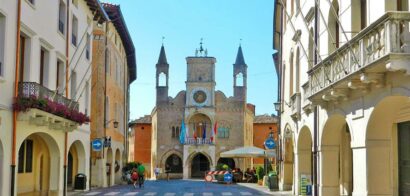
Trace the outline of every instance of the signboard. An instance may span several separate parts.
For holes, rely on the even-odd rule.
[[[227,173],[225,174],[224,175],[224,182],[231,183],[232,181],[232,174],[228,173]]]
[[[269,158],[276,158],[276,150],[266,150],[265,153],[266,153],[266,157]]]
[[[102,141],[99,139],[94,139],[92,142],[92,149],[95,151],[101,151],[103,146]]]
[[[271,138],[269,138],[265,140],[264,144],[267,149],[273,149],[277,146],[276,145],[273,139]]]
[[[300,194],[306,196],[312,195],[312,190],[311,175],[301,174],[300,181]]]

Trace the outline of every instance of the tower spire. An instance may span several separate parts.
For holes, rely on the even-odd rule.
[[[161,65],[168,64],[167,61],[166,55],[164,47],[164,45],[162,44],[159,57],[158,59],[158,63],[156,64]]]
[[[236,59],[235,64],[236,65],[246,65],[243,54],[241,46],[241,45],[240,43],[238,50]]]

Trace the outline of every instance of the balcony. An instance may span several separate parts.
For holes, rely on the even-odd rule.
[[[291,117],[294,119],[298,119],[300,118],[301,110],[301,96],[299,92],[298,93],[294,93],[290,98],[291,113]]]
[[[78,111],[79,103],[69,99],[35,82],[20,82],[18,90],[18,98],[13,106],[16,111],[21,111],[18,116],[18,121],[27,121],[31,124],[39,126],[48,126],[50,129],[67,131],[72,131],[82,124],[82,123],[89,122],[89,118]]]
[[[320,104],[330,102],[338,103],[340,101],[347,100],[351,91],[356,90],[367,92],[370,86],[383,87],[384,83],[384,76],[386,72],[401,71],[410,75],[410,66],[407,65],[410,60],[410,34],[409,29],[410,13],[406,12],[388,12],[376,21],[363,30],[341,47],[320,62],[310,70],[308,70],[310,94],[308,98],[313,104]]]
[[[210,138],[186,138],[185,141],[185,145],[212,145],[214,144],[211,140]]]
[[[309,100],[308,98],[310,95],[310,90],[309,81],[307,82],[302,85],[303,93],[303,100],[301,100],[302,104],[302,108],[305,113],[309,113],[312,112],[313,108],[312,109],[312,104]]]

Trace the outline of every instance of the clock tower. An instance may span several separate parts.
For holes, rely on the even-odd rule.
[[[194,57],[186,57],[187,64],[186,97],[186,104],[187,108],[213,108],[215,105],[215,93],[215,67],[216,59],[213,57],[208,57],[206,48],[205,51],[202,46],[202,40],[199,49],[197,49]]]

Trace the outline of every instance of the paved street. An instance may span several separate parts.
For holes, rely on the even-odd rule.
[[[204,181],[196,180],[172,180],[168,182],[166,181],[146,181],[145,187],[141,189],[138,188],[134,189],[132,185],[125,185],[115,186],[110,188],[100,189],[95,189],[89,192],[79,193],[72,193],[68,195],[86,195],[90,196],[95,195],[126,195],[130,196],[134,195],[143,196],[190,196],[212,196],[216,195],[229,196],[240,196],[263,195],[290,195],[289,192],[282,193],[276,192],[270,192],[265,188],[259,186],[255,184],[239,184],[229,185],[213,183],[205,183]]]

